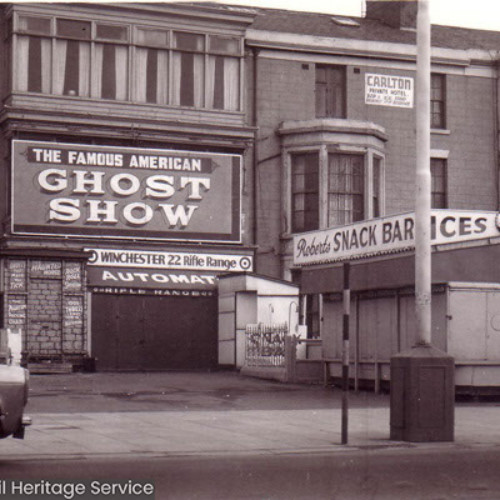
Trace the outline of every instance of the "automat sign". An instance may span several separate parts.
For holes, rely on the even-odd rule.
[[[329,229],[299,234],[294,236],[294,264],[299,265],[314,264],[353,259],[387,253],[391,253],[413,249],[415,245],[415,218],[413,212]],[[430,224],[432,245],[440,245],[500,236],[500,232],[497,225],[499,215],[495,212],[457,211],[450,210],[432,210]]]
[[[241,156],[211,153],[79,145],[23,141],[13,141],[12,166],[13,191],[12,200],[12,228],[14,233],[29,234],[59,234],[79,236],[102,236],[106,237],[217,241],[240,242],[240,186]]]

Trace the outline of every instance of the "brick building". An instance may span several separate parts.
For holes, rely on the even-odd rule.
[[[76,365],[95,358],[99,369],[205,368],[217,366],[217,274],[229,272],[253,272],[274,278],[300,281],[300,272],[293,264],[292,235],[414,210],[414,204],[416,4],[368,1],[366,17],[356,18],[268,9],[245,8],[208,4],[10,4],[2,6],[1,82],[2,200],[0,214],[4,230],[1,240],[3,327],[22,328],[29,360],[67,361]],[[432,164],[434,208],[498,211],[498,33],[434,25],[432,35]],[[311,336],[319,335],[323,295],[307,289],[304,311]]]

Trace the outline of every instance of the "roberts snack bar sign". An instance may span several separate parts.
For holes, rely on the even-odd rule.
[[[241,156],[210,153],[78,145],[14,140],[12,159],[12,229],[14,233],[121,238],[143,238],[154,239],[239,242],[241,238],[240,222],[241,202]]]
[[[318,264],[342,260],[347,260],[415,249],[415,219],[413,213],[399,215],[370,220],[365,222],[294,235],[294,265],[300,265]],[[430,224],[432,245],[440,245],[500,236],[497,212],[458,211],[452,210],[432,210]]]

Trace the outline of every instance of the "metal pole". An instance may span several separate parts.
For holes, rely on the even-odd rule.
[[[348,403],[349,381],[349,330],[350,308],[350,286],[349,281],[350,267],[350,263],[343,263],[343,307],[344,311],[343,318],[343,345],[342,368],[342,406],[341,439],[341,444],[347,444],[348,440]]]
[[[431,29],[429,11],[429,0],[418,0],[417,35],[416,120],[416,184],[415,237],[416,242],[415,255],[415,278],[416,320],[417,332],[416,345],[430,345],[431,340],[431,198],[430,147],[430,94],[431,72]]]

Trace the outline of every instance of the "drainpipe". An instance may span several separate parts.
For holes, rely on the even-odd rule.
[[[258,205],[257,201],[258,191],[257,187],[258,183],[258,131],[258,93],[257,89],[258,73],[258,57],[260,50],[254,47],[252,48],[253,60],[253,86],[252,119],[252,124],[255,128],[254,137],[253,166],[253,235],[253,241],[254,245],[257,245],[257,209]]]
[[[494,127],[494,146],[495,154],[496,176],[496,189],[497,207],[497,211],[500,211],[500,146],[499,142],[500,120],[499,95],[500,75],[500,58],[497,58],[495,62],[495,73],[493,94],[495,114]]]

